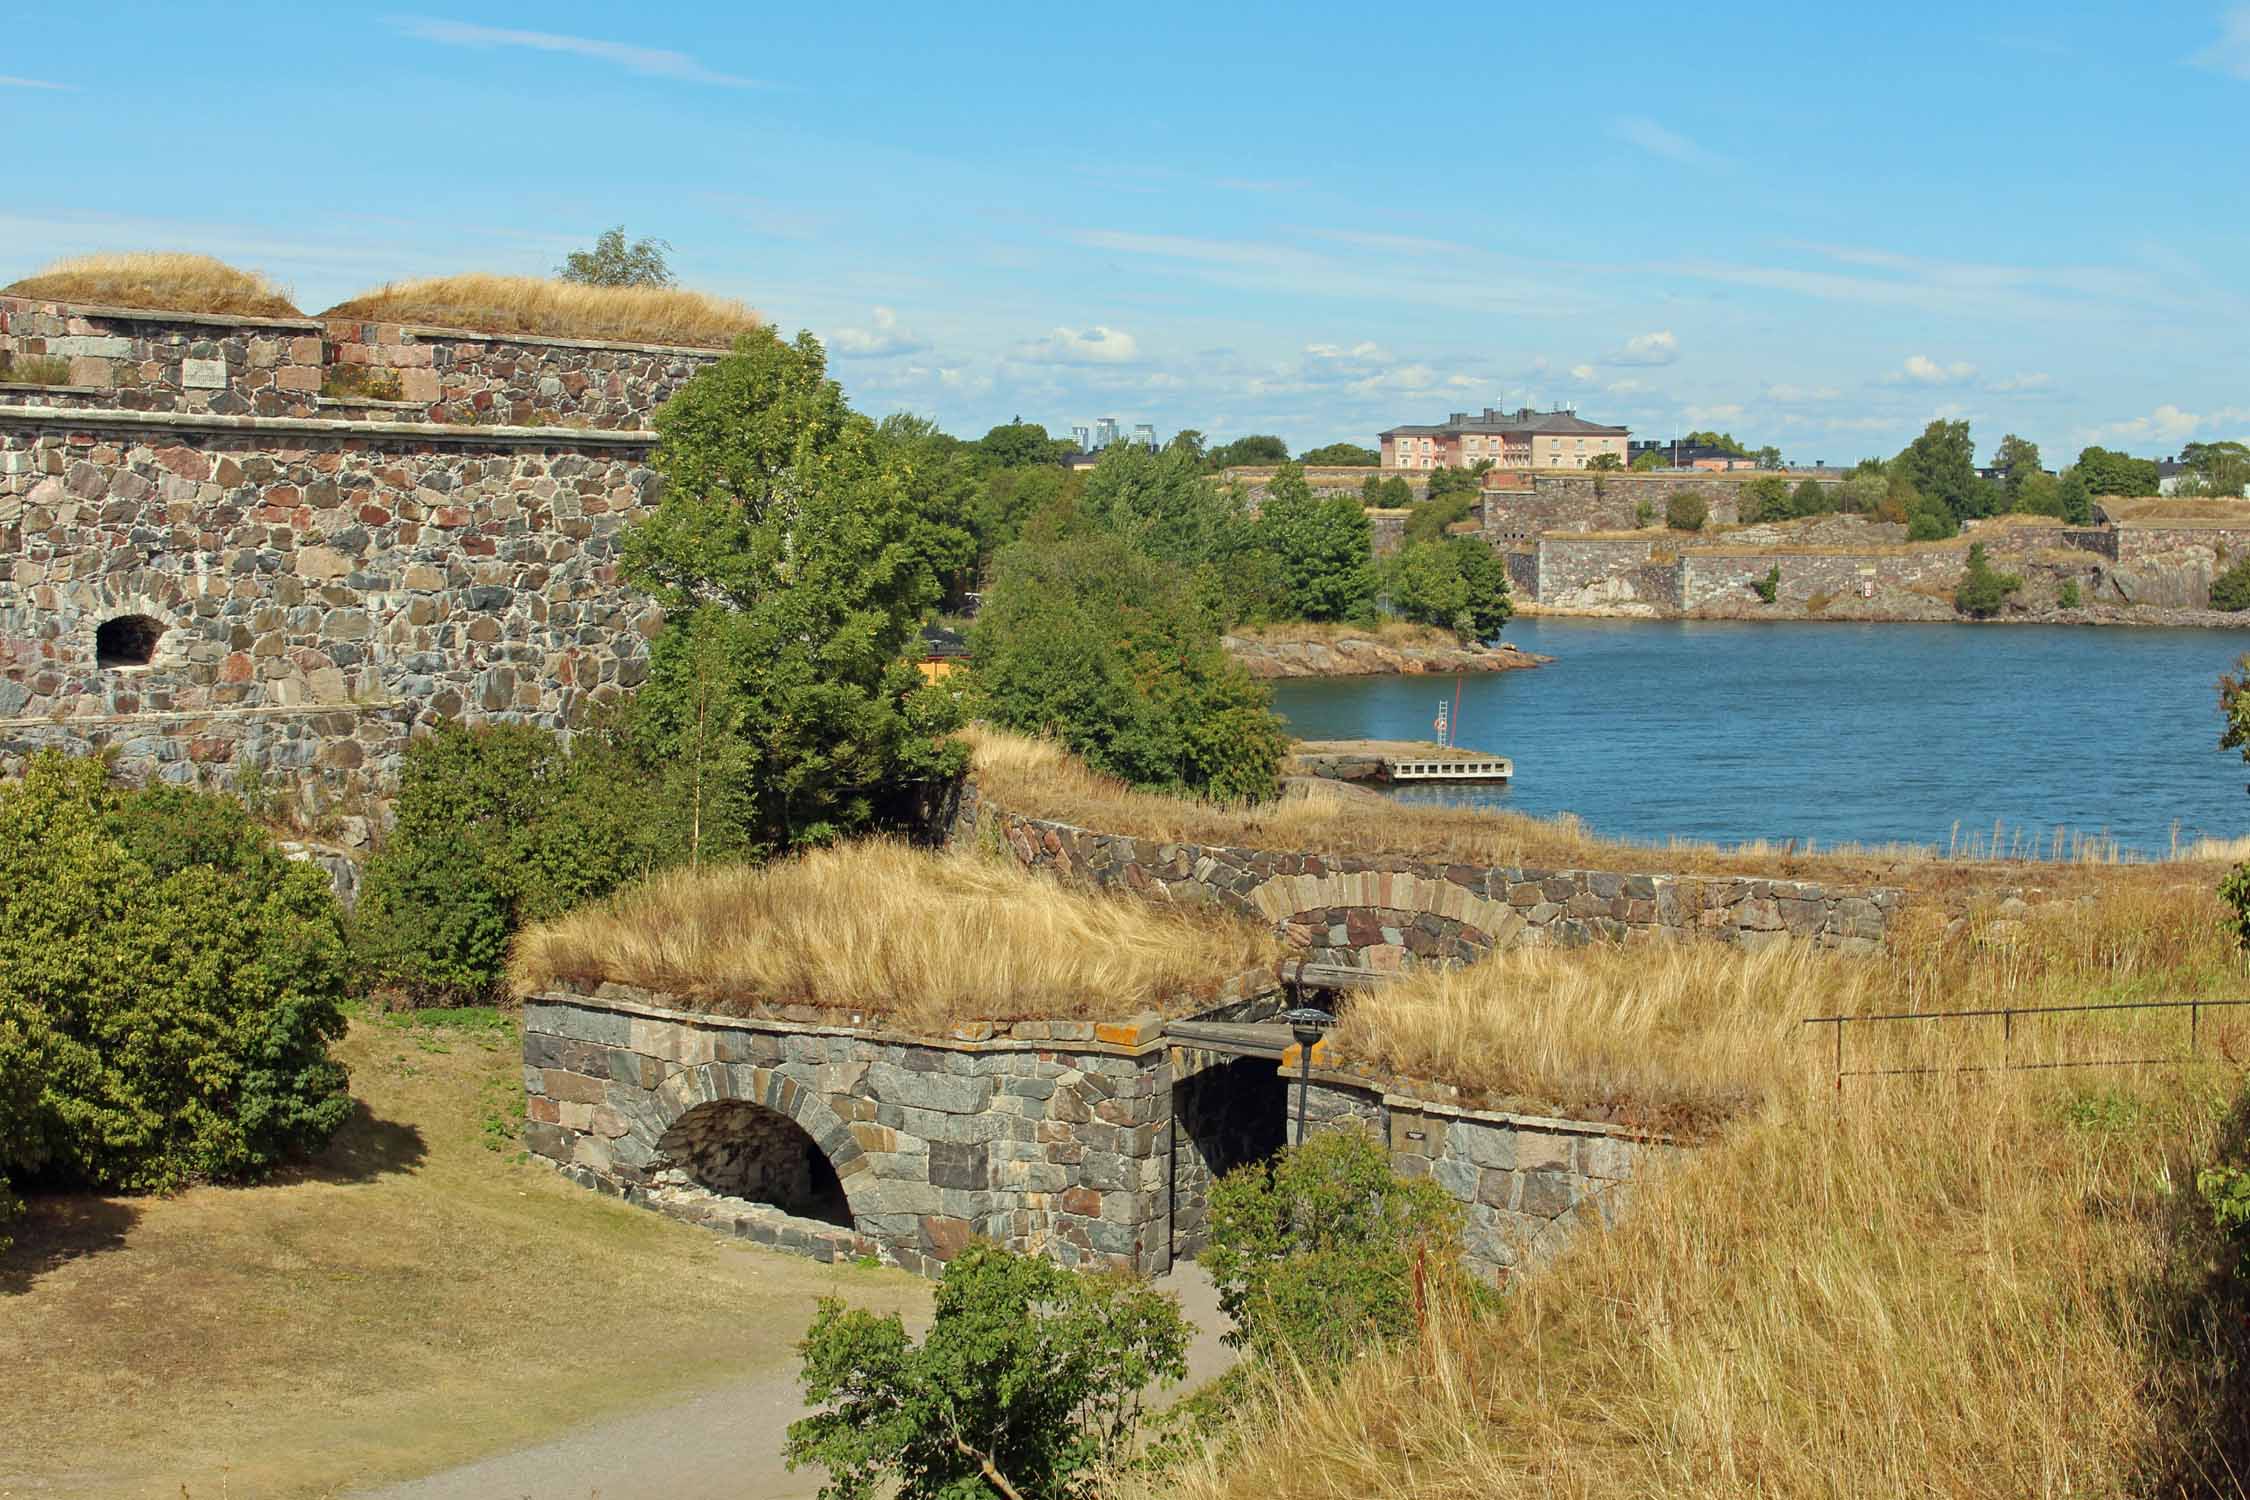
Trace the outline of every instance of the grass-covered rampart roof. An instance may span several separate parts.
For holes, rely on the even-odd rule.
[[[183,313],[285,318],[303,316],[284,290],[257,271],[243,270],[206,255],[174,252],[138,252],[89,255],[57,261],[37,273],[0,288],[0,294],[66,302]]]
[[[468,274],[390,283],[326,309],[322,317],[443,326],[487,333],[726,348],[736,336],[762,326],[762,318],[744,303],[675,287],[600,287],[532,277]]]
[[[810,1006],[865,1025],[937,1034],[966,1021],[1123,1018],[1151,1010],[1178,1015],[1204,1008],[1246,970],[1271,969],[1281,955],[1275,937],[1261,925],[1083,893],[997,857],[964,850],[932,852],[885,840],[837,846],[763,867],[717,866],[663,873],[601,902],[525,931],[517,940],[511,975],[520,994],[617,982],[673,997],[686,1009],[760,1015],[782,1006]]]

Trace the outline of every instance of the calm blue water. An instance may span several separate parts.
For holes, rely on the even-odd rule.
[[[1517,781],[1507,789],[1419,788],[1400,797],[1581,815],[1598,833],[1641,839],[1899,841],[1945,846],[1958,830],[1988,837],[1995,823],[2046,839],[2057,825],[2160,854],[2174,836],[2236,836],[2250,829],[2249,770],[2235,753],[2219,751],[2214,681],[2250,644],[2250,632],[2018,626],[1592,621],[1512,621],[1506,639],[1557,659],[1545,668],[1464,679],[1457,742],[1514,757]],[[1278,681],[1275,703],[1301,737],[1429,738],[1437,700],[1452,691],[1451,679],[1415,677]]]

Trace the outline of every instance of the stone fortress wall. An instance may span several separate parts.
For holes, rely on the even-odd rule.
[[[128,774],[227,786],[252,765],[330,807],[372,800],[390,784],[413,726],[440,716],[501,717],[560,727],[579,722],[591,704],[640,682],[658,614],[617,580],[617,537],[658,496],[649,415],[718,351],[477,334],[400,325],[158,314],[73,307],[0,298],[1,348],[69,359],[68,386],[0,385],[0,770],[37,748],[117,749]],[[350,365],[395,371],[407,401],[332,400],[319,394],[324,376]],[[103,625],[152,621],[154,648],[145,661],[102,656]]]

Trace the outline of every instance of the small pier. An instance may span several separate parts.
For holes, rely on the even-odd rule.
[[[1294,746],[1284,768],[1286,773],[1364,784],[1455,783],[1506,784],[1512,780],[1513,766],[1509,757],[1426,741],[1341,740],[1337,741],[1301,741]]]

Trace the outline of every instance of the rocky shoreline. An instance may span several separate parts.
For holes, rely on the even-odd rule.
[[[1440,675],[1470,672],[1497,672],[1543,665],[1553,658],[1517,649],[1514,645],[1480,646],[1417,645],[1388,642],[1370,637],[1345,636],[1334,640],[1268,640],[1230,634],[1223,639],[1224,649],[1256,679],[1377,675]]]
[[[2070,609],[2027,610],[2008,608],[1987,621],[1971,621],[1945,600],[1908,595],[1908,600],[1838,600],[1818,612],[1793,604],[1763,606],[1752,603],[1680,613],[1641,603],[1565,605],[1518,604],[1517,615],[1527,618],[1598,618],[1602,619],[1878,623],[1969,623],[2096,626],[2158,628],[2250,629],[2250,612],[2236,613],[2206,609],[2101,604]]]

